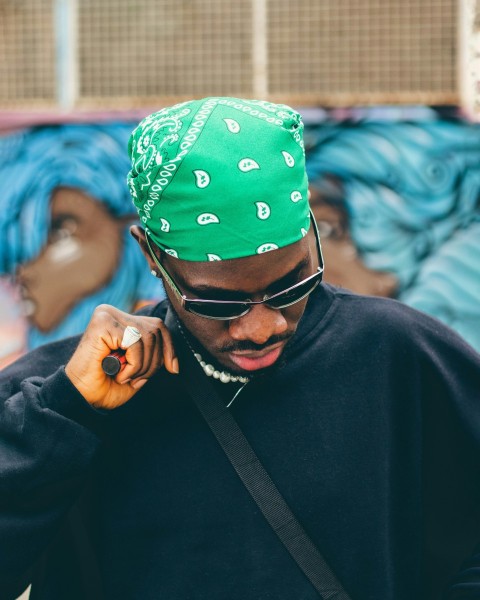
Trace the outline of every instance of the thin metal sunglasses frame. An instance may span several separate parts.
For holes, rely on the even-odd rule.
[[[315,218],[310,210],[310,220],[314,230],[319,263],[316,272],[303,280],[288,288],[270,296],[265,295],[263,300],[255,301],[251,300],[235,301],[236,300],[229,301],[193,298],[187,298],[181,291],[173,279],[157,258],[152,247],[148,232],[146,232],[146,240],[149,251],[152,258],[160,272],[186,311],[201,317],[216,320],[231,320],[242,317],[246,314],[256,305],[265,304],[271,308],[276,310],[280,310],[288,307],[300,301],[313,292],[322,279],[324,266],[319,233]],[[195,311],[191,305],[192,303],[201,304],[206,306],[211,305],[225,305],[244,307],[244,310],[240,314],[232,316],[216,316],[203,314]],[[277,306],[271,306],[269,303],[273,300],[278,298],[305,284],[312,280],[312,287],[298,298],[290,302]]]

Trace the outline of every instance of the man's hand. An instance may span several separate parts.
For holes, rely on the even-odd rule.
[[[86,330],[75,352],[65,368],[66,375],[87,401],[96,408],[112,409],[122,405],[130,399],[163,364],[170,373],[178,373],[179,369],[170,334],[162,320],[157,318],[131,315],[108,305],[100,305],[96,309]],[[125,328],[130,325],[138,329],[142,335],[141,339],[127,349],[125,355],[127,362],[123,369],[113,378],[105,374],[101,365],[103,359],[114,350],[120,348]]]

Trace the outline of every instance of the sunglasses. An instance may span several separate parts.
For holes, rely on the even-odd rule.
[[[310,218],[315,234],[319,265],[316,272],[305,279],[286,289],[270,296],[266,295],[263,300],[257,301],[248,300],[240,301],[230,301],[199,299],[189,299],[180,290],[172,278],[161,264],[153,251],[148,233],[146,233],[146,240],[151,256],[162,275],[186,311],[201,317],[217,320],[230,320],[244,316],[256,305],[264,304],[271,308],[278,310],[288,307],[302,300],[310,294],[317,286],[321,282],[324,268],[319,235],[315,219],[310,212]]]

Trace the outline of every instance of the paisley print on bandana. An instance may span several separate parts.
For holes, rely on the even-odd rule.
[[[238,258],[274,250],[298,241],[310,226],[303,140],[303,125],[300,115],[289,107],[264,101],[213,97],[178,104],[147,116],[132,133],[129,146],[132,167],[128,177],[128,186],[142,223],[158,246],[171,255],[184,260],[209,261]]]

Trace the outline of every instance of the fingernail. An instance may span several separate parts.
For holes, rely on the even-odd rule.
[[[174,358],[172,361],[172,369],[174,373],[178,374],[179,372],[179,363],[177,358]]]
[[[129,378],[125,380],[120,382],[121,385],[123,385],[130,382],[131,380],[131,378]]]
[[[148,380],[149,379],[141,379],[131,384],[134,389],[138,389],[142,387]]]

